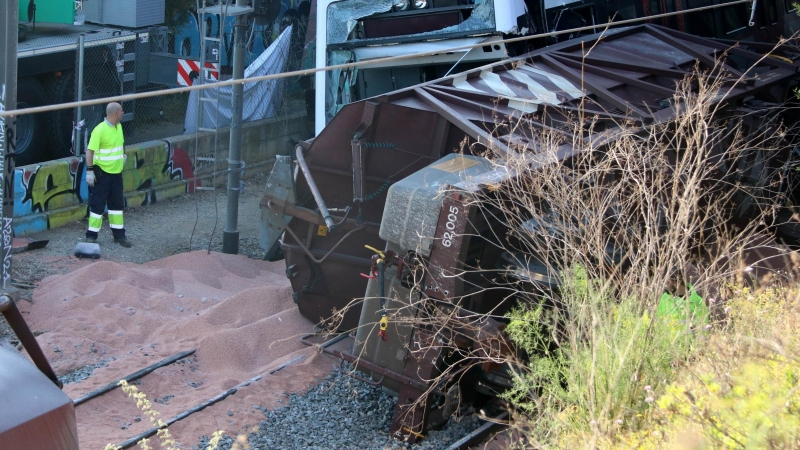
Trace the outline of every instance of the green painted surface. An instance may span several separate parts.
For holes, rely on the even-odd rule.
[[[66,225],[71,222],[83,220],[87,214],[87,209],[86,205],[82,205],[48,213],[48,225],[50,229]]]
[[[128,192],[124,194],[127,207],[137,207],[178,196],[182,195],[187,193],[187,183],[183,181],[174,181],[174,182],[157,186],[151,189]]]
[[[35,18],[37,23],[49,23],[74,24],[75,8],[75,0],[35,0],[36,11],[35,12]],[[29,1],[23,0],[19,0],[19,22],[24,23],[30,23],[32,18],[28,18]]]
[[[166,199],[186,194],[187,190],[187,182],[180,182],[176,183],[172,186],[166,186],[161,189],[156,189],[156,196],[158,201],[166,200]]]
[[[123,182],[123,191],[129,192],[141,189],[145,189],[171,181],[170,175],[165,169],[169,159],[169,153],[163,145],[154,146],[130,149],[126,150],[127,160],[124,171],[122,172]]]
[[[79,198],[74,194],[75,190],[75,183],[74,176],[70,171],[70,163],[63,161],[57,161],[48,163],[42,164],[29,182],[28,191],[28,195],[34,210],[45,211],[68,207],[79,203]]]
[[[146,193],[139,191],[135,191],[137,192],[126,193],[124,197],[125,197],[126,205],[128,207],[139,207],[144,205],[148,197]]]

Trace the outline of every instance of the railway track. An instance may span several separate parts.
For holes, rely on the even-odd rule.
[[[269,375],[273,375],[287,367],[303,360],[305,356],[301,355],[293,358],[260,375],[251,378],[223,391],[216,395],[192,406],[164,421],[164,425],[159,427],[151,427],[115,445],[124,449],[133,447],[139,442],[156,434],[161,429],[166,428],[208,407],[224,401],[239,390]],[[92,401],[97,399],[120,388],[120,381],[124,380],[130,382],[141,380],[158,369],[186,361],[195,354],[195,349],[180,352],[117,379],[101,387],[74,399],[73,404],[76,408],[91,405]],[[504,412],[494,418],[483,420],[481,425],[449,446],[446,450],[461,450],[472,448],[503,429],[507,424],[508,413]],[[348,334],[342,334],[320,344],[313,344],[309,339],[314,335],[305,335],[300,339],[304,344],[317,347],[327,354],[333,355],[341,350],[335,347],[346,347],[352,339]],[[359,380],[359,375],[344,372],[350,376]]]
[[[256,376],[218,394],[164,421],[164,425],[159,427],[153,427],[116,445],[123,449],[130,448],[140,441],[155,434],[161,429],[165,428],[193,414],[222,401],[242,388],[268,375],[272,375],[292,364],[301,361],[305,357],[301,355],[281,364],[265,374]],[[160,368],[171,365],[193,355],[197,350],[194,349],[178,353],[153,364],[131,373],[100,388],[92,391],[73,400],[73,405],[77,407],[121,387],[119,383],[123,380],[129,382],[138,380]]]
[[[319,341],[319,336],[304,335],[301,342],[306,345],[310,344],[323,350],[318,353],[310,349],[304,350],[300,353],[292,352],[279,355],[274,361],[285,360],[278,365],[274,363],[269,363],[262,366],[261,373],[231,386],[232,380],[227,380],[211,389],[223,388],[214,395],[198,401],[198,392],[190,394],[191,388],[197,387],[188,382],[186,377],[179,378],[177,373],[183,373],[184,368],[170,366],[182,366],[187,369],[199,368],[195,349],[181,351],[170,356],[121,376],[117,375],[108,382],[86,393],[75,394],[80,386],[75,386],[71,389],[73,398],[72,403],[76,410],[76,416],[86,419],[87,415],[98,414],[111,418],[111,416],[131,418],[130,411],[133,407],[128,399],[123,400],[128,404],[125,408],[119,408],[123,401],[117,394],[107,400],[103,400],[111,395],[119,386],[121,380],[132,382],[139,381],[143,383],[143,391],[152,395],[151,400],[165,405],[165,401],[159,402],[158,396],[182,398],[188,396],[194,399],[173,404],[165,410],[169,415],[162,426],[143,428],[143,424],[138,424],[135,432],[131,432],[132,436],[121,436],[119,432],[111,433],[112,429],[106,428],[98,422],[83,422],[85,431],[88,423],[95,423],[90,428],[100,426],[104,428],[96,430],[116,441],[115,445],[121,448],[130,448],[142,440],[150,437],[157,433],[160,429],[171,426],[211,406],[219,403],[226,404],[226,400],[243,388],[277,373],[286,368],[302,361],[306,371],[310,370],[312,366],[306,366],[304,360],[310,360],[316,358],[319,353],[330,353],[330,350],[343,351],[351,351],[352,339],[349,335],[340,335],[320,343],[311,343],[308,339]],[[491,433],[503,421],[501,417],[479,426],[475,419],[473,428],[464,429],[454,438],[444,442],[458,441],[449,447],[454,450],[467,448],[482,440],[487,433]],[[222,411],[227,410],[230,417],[232,410],[241,412],[241,402],[249,395],[253,395],[260,402],[278,391],[273,388],[282,389],[287,389],[287,377],[273,378],[265,391],[263,384],[260,391],[250,390],[235,402],[229,406],[223,406]],[[330,389],[331,384],[318,379],[317,386],[311,390],[322,391]],[[313,427],[318,420],[313,418],[307,423],[301,423],[289,422],[302,427]],[[334,418],[337,429],[347,430],[347,426],[343,424],[345,418],[340,418],[341,422]],[[275,409],[278,415],[288,408],[288,404],[281,407],[274,406],[270,410]],[[95,375],[88,386],[97,386],[100,375]],[[288,445],[280,448],[306,448],[283,440]],[[212,412],[211,417],[224,421],[229,418]],[[440,445],[426,446],[427,439],[420,448],[446,448]],[[374,428],[376,432],[375,436],[383,435],[385,439],[389,439],[385,432],[380,432],[378,428]],[[345,391],[362,390],[367,386],[354,387],[356,388],[346,388]],[[347,403],[352,403],[353,398],[348,394],[343,397]],[[330,368],[330,360],[324,356],[321,361]],[[347,372],[339,372],[340,380],[346,380]],[[371,407],[367,405],[354,406],[357,411]],[[131,368],[137,366],[129,361],[123,367]],[[368,445],[363,448],[383,448],[383,445],[375,446]],[[383,408],[387,411],[391,410],[390,404],[384,404]],[[107,366],[105,370],[114,370],[113,365]],[[84,448],[97,448],[97,445],[88,445]],[[291,395],[291,404],[298,398]],[[266,413],[268,408],[259,408]],[[252,420],[246,420],[248,424],[253,424]],[[384,398],[383,402],[394,401]],[[155,385],[160,388],[151,390]],[[258,448],[274,448],[272,447],[254,447]],[[296,378],[295,374],[288,378]],[[273,410],[268,414],[273,416]],[[335,446],[323,448],[338,448]],[[186,370],[187,376],[191,371]],[[166,371],[157,369],[171,369]],[[195,432],[193,436],[200,436]],[[345,386],[350,384],[345,381]],[[123,430],[128,428],[123,425]],[[136,419],[137,423],[142,419]],[[285,436],[279,439],[286,439]],[[255,371],[250,374],[259,372]]]

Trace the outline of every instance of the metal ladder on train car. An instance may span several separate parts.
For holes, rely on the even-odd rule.
[[[116,60],[115,65],[120,84],[120,95],[136,94],[136,59],[137,47],[139,44],[139,34],[137,33],[133,39],[121,42],[116,42]],[[121,120],[123,124],[132,122],[135,117],[136,100],[129,100],[121,102],[124,112],[124,114]]]
[[[195,191],[205,190],[214,192],[217,183],[216,174],[217,170],[219,138],[219,96],[206,96],[206,90],[200,90],[198,94],[198,108],[194,158],[193,164],[196,178],[201,166],[212,165],[212,173],[210,186],[198,186],[199,179],[193,181]],[[196,82],[203,85],[210,77],[211,69],[206,67],[206,63],[216,64],[220,70],[222,65],[221,52],[223,48],[223,40],[226,15],[222,9],[210,7],[202,7],[197,10],[200,24],[200,71]],[[211,153],[202,153],[199,144],[199,135],[203,132],[213,133],[213,148]],[[210,104],[214,111],[214,128],[203,127],[203,120],[206,104]],[[214,14],[218,20],[217,34],[212,37],[213,22],[207,23],[206,14]]]
[[[212,6],[203,7],[198,9],[198,18],[200,18],[201,43],[200,50],[200,70],[199,83],[205,83],[211,72],[218,71],[218,77],[221,73],[222,63],[221,53],[225,50],[223,37],[227,18],[252,13],[253,7],[241,7],[228,3],[233,0],[227,0]],[[197,133],[204,132],[214,133],[213,156],[200,156],[199,146],[195,146],[194,160],[195,174],[200,164],[209,164],[213,166],[212,182],[210,186],[197,186],[197,180],[194,185],[196,190],[215,190],[217,183],[216,175],[217,173],[219,138],[219,95],[212,98],[203,96],[203,91],[200,91],[198,109],[198,118]],[[204,103],[213,105],[216,116],[214,122],[214,128],[203,128]],[[206,13],[216,16],[218,25],[216,36],[212,37],[205,17]],[[216,64],[217,68],[206,67],[206,63]],[[234,33],[231,33],[231,43],[234,38]]]

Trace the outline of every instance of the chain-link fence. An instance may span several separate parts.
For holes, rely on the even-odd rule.
[[[44,87],[53,104],[169,89],[177,86],[194,84],[199,76],[199,48],[185,48],[166,27],[157,27],[141,33],[126,32],[101,40],[87,40],[83,45],[83,51],[75,51],[75,70],[64,71]],[[163,95],[121,102],[125,113],[122,122],[125,131],[126,145],[196,132],[198,123],[203,128],[229,127],[230,120],[231,88],[224,87],[189,93]],[[301,69],[308,14],[290,10],[270,24],[248,27],[245,48],[246,77],[284,72]],[[246,84],[243,121],[248,122],[272,117],[283,118],[306,111],[306,90],[312,85],[310,76],[302,80],[297,77]],[[85,152],[91,130],[104,119],[106,104],[101,104],[72,109],[64,109],[47,113],[50,125],[48,158],[66,157]],[[233,47],[233,21],[218,21],[225,24],[222,34],[223,59],[216,64],[213,79],[230,79]],[[215,100],[203,102],[202,123],[198,122],[197,111],[201,104],[200,96]],[[190,15],[191,23],[197,24],[197,15]],[[181,76],[189,82],[181,83]]]

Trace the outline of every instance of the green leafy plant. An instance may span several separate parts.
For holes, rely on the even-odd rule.
[[[531,356],[524,369],[514,375],[514,387],[502,396],[524,413],[538,415],[540,419],[532,437],[537,442],[555,441],[565,445],[575,441],[590,441],[594,435],[614,435],[622,429],[629,430],[642,426],[646,414],[657,397],[664,389],[664,381],[672,378],[674,361],[687,359],[692,351],[695,341],[692,323],[670,315],[653,314],[639,299],[628,298],[618,301],[606,298],[592,287],[600,284],[587,279],[584,270],[576,269],[568,274],[560,294],[570,318],[565,317],[564,343],[555,351],[546,350],[551,335],[542,321],[543,309],[518,307],[507,314],[511,320],[506,330],[511,340]]]

